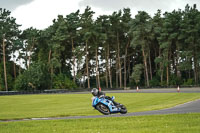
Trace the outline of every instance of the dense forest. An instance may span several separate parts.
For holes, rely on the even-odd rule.
[[[5,9],[0,8],[0,91],[23,90],[69,89],[98,87],[105,88],[118,88],[135,87],[136,85],[150,87],[160,86],[191,85],[200,85],[200,13],[194,4],[193,6],[186,5],[184,10],[177,10],[163,13],[159,9],[152,18],[146,11],[139,11],[133,18],[129,8],[125,8],[109,15],[98,16],[95,20],[93,15],[95,14],[90,7],[86,7],[82,14],[79,10],[65,16],[59,15],[47,29],[39,30],[31,27],[22,31],[19,29],[20,25],[16,23],[16,19],[10,16],[11,12]]]

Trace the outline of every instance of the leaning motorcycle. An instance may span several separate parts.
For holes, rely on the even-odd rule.
[[[115,99],[114,95],[112,98],[112,100],[107,99],[104,97],[93,97],[92,100],[92,106],[101,113],[105,115],[114,114],[112,113],[117,113],[126,114],[127,112],[127,110],[125,106],[121,104],[117,105],[113,105],[115,104],[111,101]]]

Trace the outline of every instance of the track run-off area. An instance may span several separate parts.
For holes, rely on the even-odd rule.
[[[27,119],[11,120],[0,120],[0,122],[5,122],[22,121],[41,120],[50,120],[69,119],[81,119],[92,118],[96,118],[115,117],[125,117],[134,116],[151,115],[170,114],[175,114],[194,113],[200,113],[200,99],[197,100],[193,101],[192,101],[169,108],[165,109],[157,110],[150,111],[138,112],[123,114],[102,115],[90,116],[78,116],[60,117],[42,118],[31,118]],[[175,89],[177,88],[172,89],[148,89],[130,90],[126,90],[108,91],[104,91],[107,93],[200,93],[200,88],[180,88],[180,90]],[[75,92],[78,93],[90,93],[88,92]]]

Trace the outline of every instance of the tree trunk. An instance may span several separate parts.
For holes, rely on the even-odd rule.
[[[109,71],[108,71],[110,76],[109,77],[110,83],[110,87],[113,88],[112,83],[112,70],[111,72],[112,62],[111,64],[112,60],[113,59],[108,59],[110,60],[108,66],[109,64]],[[109,52],[110,52],[110,51],[109,50]]]
[[[145,75],[146,79],[147,85],[149,88],[149,81],[148,72],[147,63],[146,56],[144,50],[144,48],[142,48],[143,57],[145,69],[145,73],[146,77]]]
[[[166,68],[167,80],[167,87],[169,84],[169,66],[168,64]]]
[[[119,70],[118,65],[118,60],[116,59],[117,60],[116,65],[116,88],[120,87],[118,85],[118,75],[119,71],[118,68]]]
[[[128,42],[126,46],[124,60],[124,88],[126,88],[127,78],[127,74],[126,63],[127,53],[129,45],[130,44],[128,40]]]
[[[51,60],[51,49],[49,50],[48,59],[48,63],[50,66]]]
[[[160,81],[162,84],[163,80],[163,63],[161,61],[159,64],[160,70],[161,75],[160,73],[161,77],[160,75]],[[159,57],[161,57],[161,49],[159,47]]]
[[[83,87],[86,88],[86,83],[85,85],[86,81],[86,78],[85,77],[86,73],[84,71],[84,75],[83,79],[84,77]]]
[[[14,60],[13,62],[13,66],[14,76],[14,81],[16,78],[16,66]]]
[[[107,48],[105,52],[106,62],[106,88],[108,88],[108,81],[109,73],[108,75],[109,71],[108,73],[108,66],[109,68],[108,64],[109,63],[108,60],[107,54],[108,56],[107,51],[108,53]]]
[[[96,80],[95,79],[96,82],[96,88],[98,88],[98,79],[96,74],[96,78],[95,76]],[[97,72],[95,73],[97,74]],[[95,69],[96,69],[96,68],[95,67]]]
[[[110,88],[112,88],[112,79],[111,68],[110,70],[111,66],[111,59],[109,63],[109,58],[110,50],[109,46],[108,46],[106,58],[107,65],[108,71],[108,75],[110,84]]]
[[[106,65],[106,88],[108,88],[108,77],[110,76],[108,75],[108,69]],[[106,64],[107,65],[107,64]]]
[[[52,90],[53,86],[53,75],[54,71],[53,68],[53,64],[50,69],[51,73],[50,71],[51,75],[51,85],[50,87]]]
[[[5,55],[6,57],[5,52],[5,37],[3,37],[3,47],[2,45],[3,49],[3,57],[4,71],[4,75],[5,83],[5,87],[6,91],[8,91],[7,80],[6,66],[6,59]]]
[[[25,64],[27,69],[28,67],[28,50],[27,48],[25,54],[26,52],[25,56],[26,54],[25,60]]]
[[[126,69],[126,56],[125,54],[124,61],[124,88],[126,88],[126,84],[127,80],[126,79],[127,74]]]
[[[167,87],[169,84],[170,73],[170,69],[171,63],[170,65],[169,60],[171,60],[171,54],[172,56],[171,51],[171,49],[168,50],[168,54],[167,63],[168,61],[167,66]]]
[[[146,78],[147,80],[146,75],[146,69],[144,69],[144,76],[145,82],[145,86],[147,86],[147,81]]]
[[[194,60],[194,75],[195,83],[196,85],[198,81],[197,78],[197,60],[195,51],[195,49],[193,53],[194,55],[193,54]]]
[[[117,49],[118,53],[117,51],[118,62],[119,74],[120,88],[122,88],[122,76],[121,67],[120,54],[120,45],[119,47],[120,44],[119,39],[119,35],[117,32]]]
[[[31,58],[29,54],[28,59],[28,64],[27,65],[29,70]]]
[[[131,80],[131,64],[130,57],[128,57],[128,77],[129,83]]]
[[[152,72],[151,57],[150,48],[149,50],[149,63],[150,75],[151,81],[153,77]]]
[[[88,65],[88,41],[86,41],[86,69],[88,81],[88,88],[90,88],[90,77]]]
[[[31,61],[31,53],[34,47],[35,43],[34,39],[33,37],[32,42],[33,42],[32,47],[31,47],[29,52],[30,54],[28,57],[28,69],[29,69]]]
[[[177,58],[176,56],[176,65],[175,63],[176,67],[176,73],[177,77],[181,77],[181,74],[179,68],[179,51],[180,51],[178,47],[177,50],[178,52],[176,54]]]
[[[50,89],[52,89],[52,86],[53,82],[52,84],[53,80],[53,66],[51,64],[51,52],[52,52],[50,48],[48,56],[48,63],[50,68],[48,70],[51,74],[50,79],[51,77],[51,84]]]
[[[74,41],[72,37],[71,40],[72,46],[72,50],[73,64],[73,69],[72,67],[73,71],[73,82],[75,83],[76,78],[75,67],[75,61],[74,48]]]
[[[156,59],[157,55],[157,50],[155,46],[154,51],[155,51],[154,54],[156,55],[154,55]],[[158,70],[158,64],[156,62],[155,66],[155,70]]]
[[[161,84],[163,82],[163,78],[164,70],[163,71],[164,68],[162,63],[160,63],[160,67],[161,77]]]
[[[82,85],[82,77],[84,77],[82,76],[82,72],[80,72],[81,73],[81,75],[78,72],[79,71],[79,66],[80,66],[79,59],[77,58],[77,68],[76,69],[77,69],[77,75],[80,76],[78,78],[79,79],[79,88],[83,87],[81,86]],[[78,57],[78,56],[77,56]]]
[[[99,70],[98,65],[99,67],[98,58],[98,46],[96,49],[96,71],[97,83],[97,87],[100,88],[100,81],[99,74]]]

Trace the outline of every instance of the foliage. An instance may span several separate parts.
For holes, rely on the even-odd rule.
[[[153,77],[152,81],[151,79],[150,81],[151,82],[149,82],[151,87],[153,87],[160,86],[160,82],[157,77]]]
[[[14,86],[14,76],[13,78],[11,71],[12,73],[11,68],[12,68],[11,65],[12,62],[7,62],[6,65],[7,65],[7,69],[9,73],[7,73],[7,83],[9,92],[11,90],[13,90]],[[4,72],[3,67],[3,63],[4,62],[0,63],[0,90],[5,91],[5,87]]]
[[[117,87],[125,87],[137,84],[148,86],[153,86],[188,85],[200,85],[200,38],[200,13],[195,3],[193,6],[186,5],[185,10],[177,10],[163,13],[160,9],[152,18],[146,11],[140,11],[132,18],[130,9],[128,8],[114,12],[110,15],[106,15],[98,16],[95,20],[93,19],[94,13],[90,7],[86,7],[83,13],[78,10],[65,16],[61,15],[54,19],[52,25],[45,29],[39,30],[31,27],[22,31],[19,30],[19,25],[15,23],[16,19],[10,16],[11,12],[4,9],[0,8],[0,61],[6,64],[7,72],[5,74],[1,64],[0,90],[5,90],[4,83],[5,77],[7,77],[9,89],[13,90],[13,82],[15,82],[16,89],[29,90],[38,89],[42,89],[42,85],[45,89],[60,88],[75,88],[74,84],[79,84],[89,88],[98,86],[110,88]],[[39,73],[33,72],[34,62],[39,62],[45,66],[47,75]],[[40,77],[48,77],[48,82],[40,81],[36,81],[36,79],[27,78],[29,73],[36,77]],[[26,68],[25,74],[20,67],[16,68],[15,62]],[[143,66],[143,69],[138,69],[139,64]],[[4,39],[5,46],[1,46]],[[2,59],[5,52],[5,61]],[[133,82],[130,78],[135,79]],[[73,83],[70,82],[73,78]],[[5,47],[5,51],[2,50]],[[35,69],[40,70],[37,67]]]
[[[9,70],[10,66],[6,66],[10,63],[8,63],[11,58],[11,57],[13,54],[17,49],[15,45],[15,44],[18,39],[18,35],[19,37],[20,32],[18,28],[19,26],[15,21],[16,19],[10,16],[11,12],[5,9],[0,8],[0,57],[1,63],[2,61],[4,65],[3,69],[4,73],[4,86],[6,91],[11,90],[13,85],[11,82],[13,77],[9,74],[11,74],[10,68]],[[7,68],[7,71],[6,69]]]
[[[76,85],[71,79],[70,81],[70,77],[69,79],[65,74],[59,74],[54,78],[53,85],[53,89],[67,89],[71,90],[78,87]]]
[[[29,69],[24,71],[23,73],[18,76],[15,82],[15,89],[18,90],[24,90],[28,91],[37,90],[43,90],[49,88],[50,84],[50,76],[48,72],[47,66],[44,64],[40,62],[34,62]]]
[[[182,83],[181,78],[176,76],[177,75],[171,75],[170,78],[170,82],[169,80],[170,85],[174,86],[175,85],[181,85]]]
[[[1,73],[1,69],[0,71],[0,91],[3,91],[4,89],[4,82],[3,77]]]
[[[132,78],[136,83],[137,84],[140,82],[143,68],[143,65],[142,64],[138,64],[134,66],[133,70],[134,70],[132,74]]]
[[[186,79],[188,80],[184,81],[183,85],[188,86],[193,85],[194,84],[194,80],[190,78],[191,79]]]

